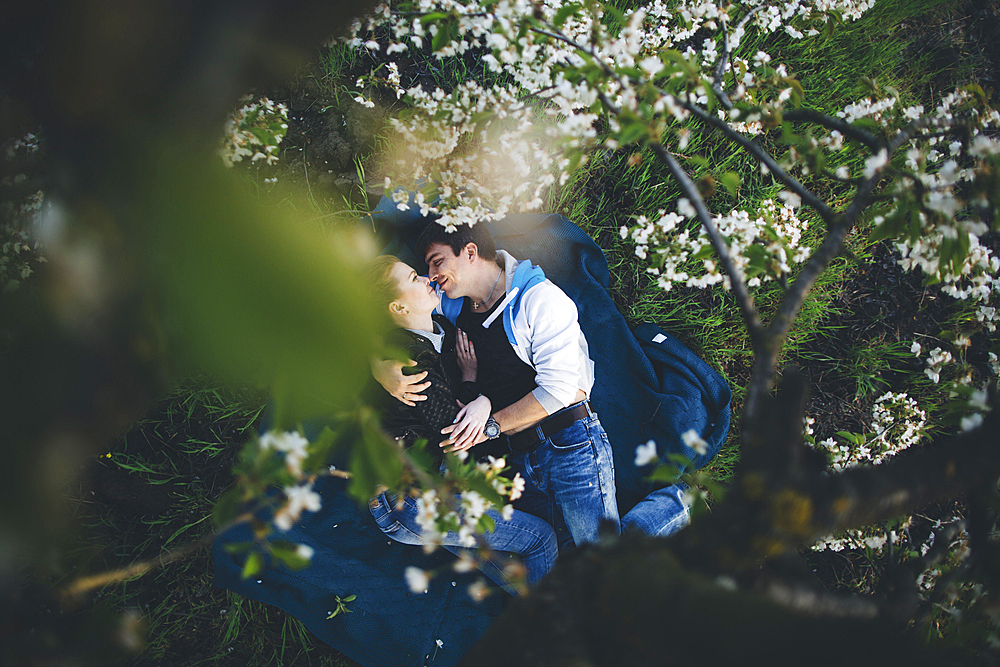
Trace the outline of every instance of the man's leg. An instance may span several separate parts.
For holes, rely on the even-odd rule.
[[[684,501],[684,493],[688,487],[684,484],[678,483],[653,491],[633,507],[622,519],[622,529],[635,529],[652,536],[668,536],[680,530],[690,522],[690,509]]]
[[[547,490],[554,498],[576,545],[597,540],[599,525],[602,519],[612,522],[616,529],[621,529],[616,500],[612,452],[607,436],[595,413],[553,435],[536,450],[540,455],[539,465],[544,467]]]
[[[512,503],[517,510],[539,517],[551,525],[555,532],[560,552],[566,546],[572,544],[573,540],[563,519],[562,514],[548,490],[549,486],[545,474],[545,470],[539,466],[539,453],[537,449],[530,452],[511,453],[507,457],[509,468],[503,474],[512,479],[518,472],[525,481],[525,487],[520,498]]]

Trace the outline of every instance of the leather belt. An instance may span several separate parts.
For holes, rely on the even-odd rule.
[[[507,436],[508,444],[512,452],[524,452],[533,449],[546,439],[563,430],[579,420],[593,414],[588,400],[573,407],[566,408],[553,414],[537,424],[523,431]]]

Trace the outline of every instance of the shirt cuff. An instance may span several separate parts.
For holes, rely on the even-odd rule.
[[[550,415],[566,407],[570,404],[563,401],[555,397],[548,391],[542,387],[536,387],[531,393],[548,415]]]

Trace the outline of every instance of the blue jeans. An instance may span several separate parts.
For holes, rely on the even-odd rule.
[[[554,563],[558,552],[555,534],[551,526],[540,518],[515,510],[510,520],[504,520],[496,510],[486,510],[496,523],[494,531],[483,536],[491,550],[511,553],[519,555],[527,572],[528,583],[532,585],[550,571]],[[401,507],[397,509],[395,496],[383,492],[369,503],[370,510],[380,529],[393,540],[407,545],[423,545],[425,541],[421,537],[421,529],[416,520],[417,512],[416,498],[405,497]],[[502,572],[502,563],[493,563],[481,568],[484,573],[509,592],[516,593]],[[458,553],[464,548],[457,532],[450,532],[441,537],[440,544],[454,553]]]
[[[622,519],[622,529],[636,529],[649,535],[665,537],[678,531],[690,523],[690,509],[682,499],[687,487],[684,483],[678,483],[653,491],[633,507]]]
[[[511,476],[518,472],[527,481],[524,495],[513,504],[519,509],[544,519],[554,526],[564,525],[570,535],[560,537],[560,546],[565,546],[570,538],[577,545],[597,540],[598,528],[602,519],[612,522],[616,528],[620,528],[615,487],[613,459],[610,442],[595,412],[588,415],[546,439],[530,451],[512,453],[507,462],[512,466],[507,474]],[[540,427],[535,426],[539,436],[543,436]]]

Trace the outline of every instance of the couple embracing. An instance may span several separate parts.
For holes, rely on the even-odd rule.
[[[375,376],[388,394],[381,403],[384,428],[401,439],[425,437],[442,452],[469,452],[480,459],[487,454],[507,458],[510,478],[519,474],[526,484],[511,516],[494,513],[497,528],[485,538],[492,549],[521,554],[531,584],[550,570],[559,546],[595,541],[602,520],[619,529],[612,454],[608,438],[588,400],[594,383],[594,368],[573,301],[528,260],[518,260],[496,247],[485,225],[461,226],[451,232],[431,222],[417,240],[417,252],[423,255],[429,268],[426,278],[393,257],[379,257],[372,270],[369,283],[398,326],[393,341],[408,352],[422,373],[404,377],[398,363],[375,364]],[[380,528],[393,539],[410,544],[421,544],[415,500],[406,497],[402,503],[383,494],[371,502],[370,508]],[[454,547],[462,544],[458,535],[445,536],[443,544]]]

